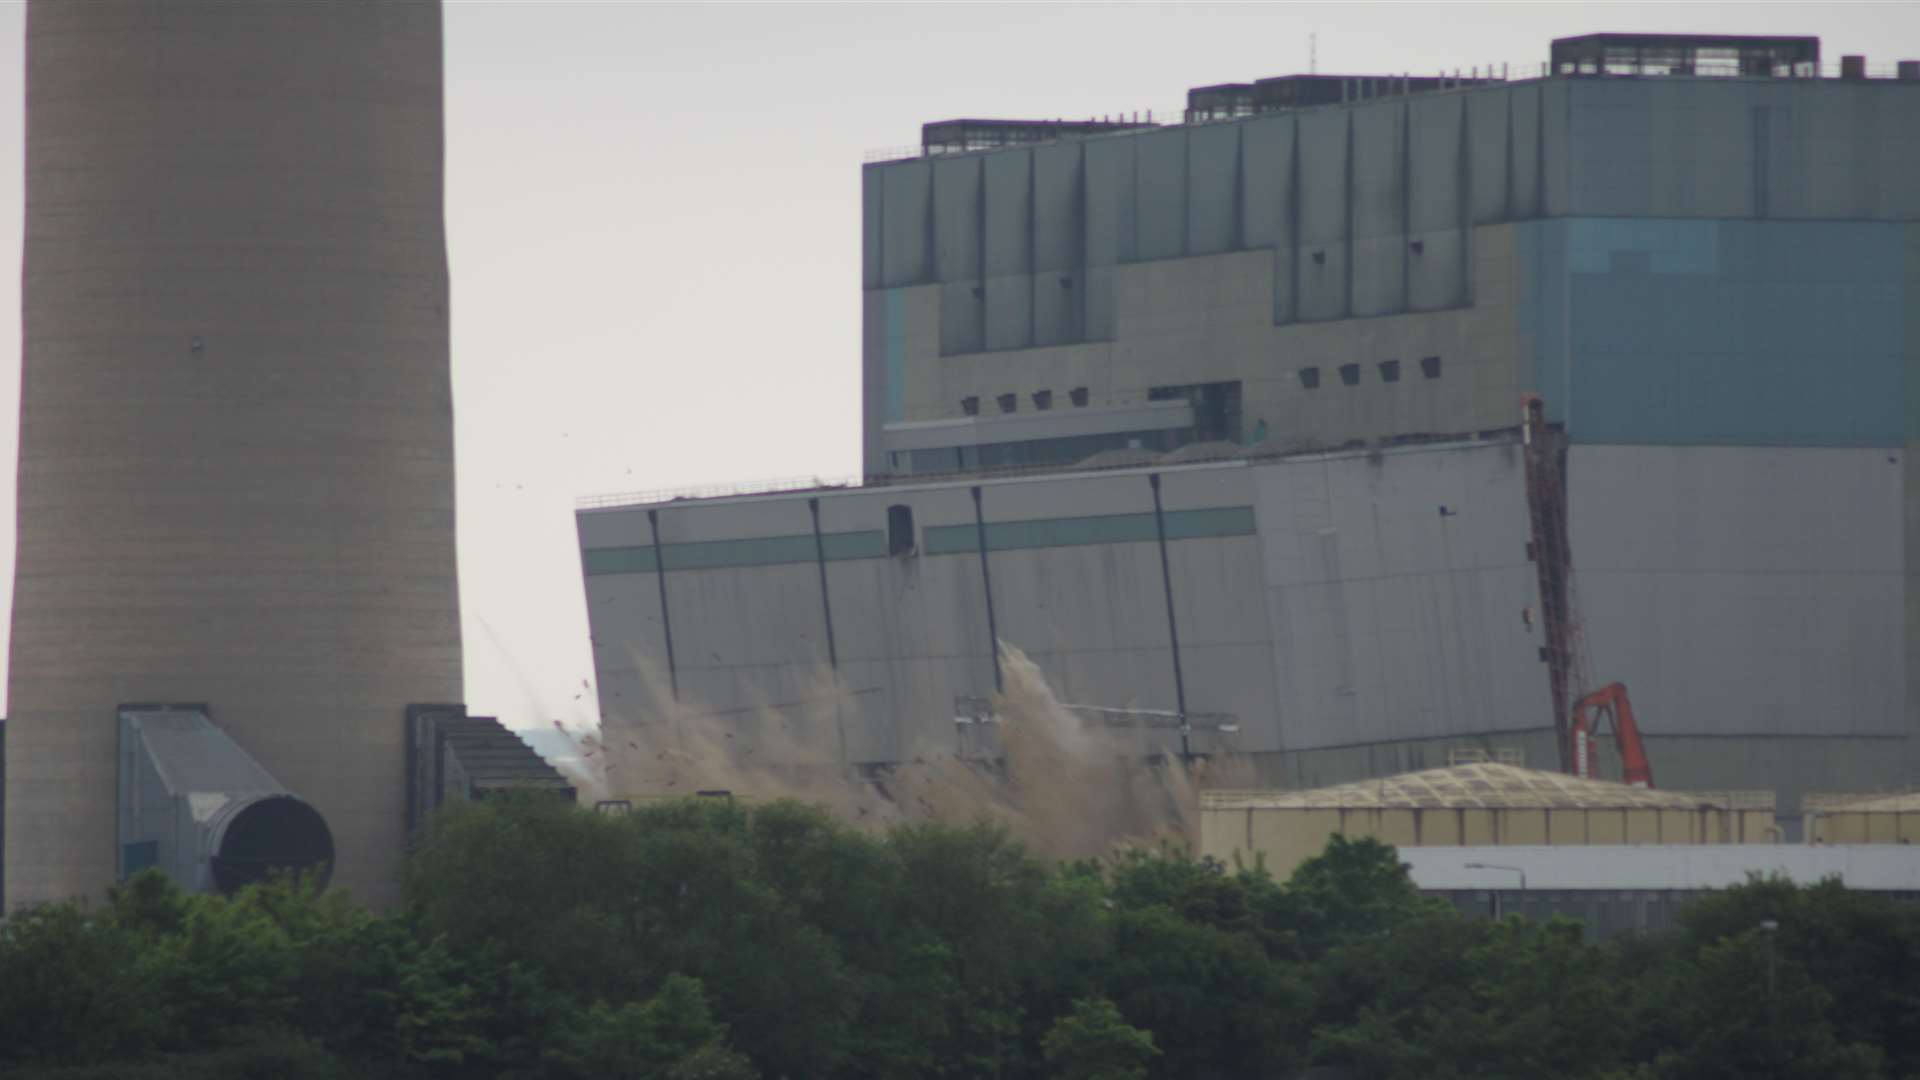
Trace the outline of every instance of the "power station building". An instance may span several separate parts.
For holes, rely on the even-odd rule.
[[[604,715],[633,713],[657,685],[716,712],[817,702],[827,669],[849,760],[895,761],[923,739],[952,738],[953,700],[994,690],[994,636],[1030,654],[1070,702],[1221,717],[1266,782],[1306,787],[1443,765],[1454,748],[1514,749],[1529,766],[1560,767],[1568,694],[1616,679],[1629,685],[1663,788],[1772,790],[1796,830],[1799,793],[1898,787],[1920,777],[1920,475],[1909,466],[1920,401],[1920,64],[1881,76],[1850,56],[1833,78],[1814,39],[1596,36],[1555,42],[1547,73],[1531,79],[1303,76],[1195,89],[1180,124],[957,121],[928,125],[920,154],[864,168],[864,475],[859,487],[691,500],[593,499],[577,516]]]
[[[441,13],[438,3],[240,4],[210,0],[33,0],[28,9],[23,395],[19,473],[19,537],[5,761],[5,905],[94,894],[141,865],[166,865],[187,885],[225,887],[277,866],[333,866],[333,880],[376,904],[392,897],[407,824],[407,706],[461,700],[444,218]]]

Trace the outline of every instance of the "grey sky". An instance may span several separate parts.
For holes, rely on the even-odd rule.
[[[1861,51],[1875,67],[1920,55],[1920,4],[1581,4],[949,5],[667,5],[549,0],[447,0],[448,201],[459,466],[460,549],[469,705],[523,727],[596,718],[572,510],[575,496],[789,476],[844,476],[858,469],[860,165],[867,150],[916,142],[921,121],[961,116],[1070,117],[1178,109],[1187,87],[1307,70],[1310,34],[1323,72],[1428,74],[1491,64],[1539,65],[1553,36],[1605,31],[1821,34],[1827,60]],[[0,252],[20,250],[23,3],[0,4],[0,206]],[[17,399],[19,258],[0,263],[0,559],[10,568]]]

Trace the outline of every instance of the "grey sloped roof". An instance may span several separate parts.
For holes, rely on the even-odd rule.
[[[202,712],[188,709],[132,709],[121,712],[124,719],[133,727],[147,751],[157,775],[174,796],[216,791],[227,794],[284,793],[287,789]]]
[[[533,787],[569,788],[573,785],[518,736],[491,717],[446,718],[441,724],[449,749],[475,786],[483,788],[520,786]]]
[[[1422,809],[1486,808],[1491,809],[1694,809],[1725,804],[1725,796],[1708,793],[1654,790],[1497,763],[1472,763],[1302,791],[1203,791],[1202,806],[1209,809],[1363,809],[1367,808]]]

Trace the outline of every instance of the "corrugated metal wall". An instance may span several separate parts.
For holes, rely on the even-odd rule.
[[[1168,552],[1189,709],[1238,717],[1234,748],[1252,752],[1362,745],[1383,740],[1524,731],[1547,723],[1545,669],[1523,612],[1534,603],[1519,462],[1511,446],[1489,445],[1163,472]],[[951,744],[953,697],[987,695],[994,686],[971,497],[967,485],[822,494],[820,505],[839,659],[860,714],[845,736],[854,760],[896,760],[919,743]],[[1147,475],[1131,473],[983,483],[998,633],[1037,662],[1063,700],[1087,705],[1175,708],[1169,635]],[[683,697],[715,712],[800,703],[824,694],[825,627],[806,496],[661,506],[671,621]],[[665,688],[666,649],[650,531],[643,511],[592,511],[579,517],[603,713],[636,716],[651,708],[647,671]],[[880,546],[890,504],[913,507],[919,554],[887,558]]]

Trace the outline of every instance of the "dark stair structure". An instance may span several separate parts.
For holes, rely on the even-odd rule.
[[[431,812],[450,801],[478,800],[509,789],[546,792],[571,802],[578,798],[574,784],[494,717],[468,716],[463,705],[414,705],[407,709],[407,824],[410,837],[417,832]]]

